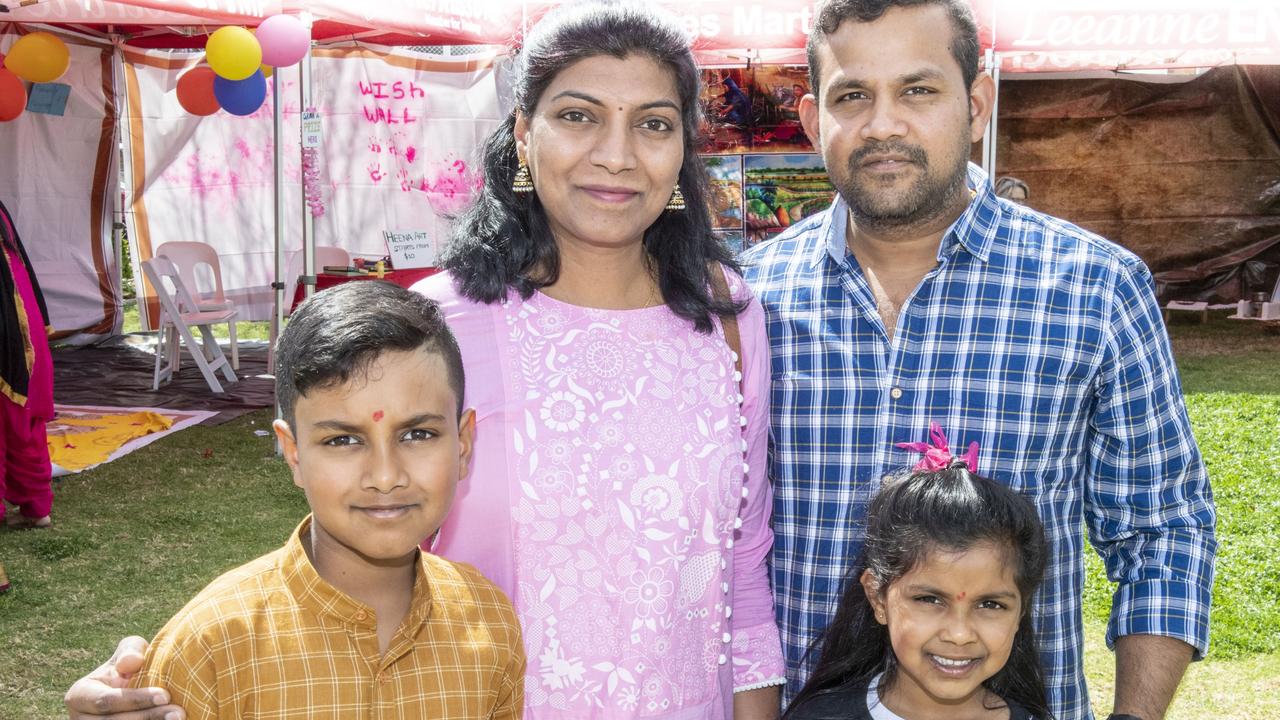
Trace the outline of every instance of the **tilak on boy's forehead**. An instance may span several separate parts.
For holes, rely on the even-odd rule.
[[[384,410],[378,410],[373,413],[372,418],[374,422],[379,422],[384,416]]]

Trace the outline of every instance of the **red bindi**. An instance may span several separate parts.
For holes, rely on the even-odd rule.
[[[372,417],[375,422],[379,422],[384,416],[384,412],[381,410],[379,410],[374,412]]]
[[[963,600],[966,596],[966,592],[962,592],[958,594],[957,599],[959,600]]]

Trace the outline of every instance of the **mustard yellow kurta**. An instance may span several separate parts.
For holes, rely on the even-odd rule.
[[[210,718],[430,718],[435,719],[518,718],[522,707],[525,661],[518,622],[508,598],[473,569],[422,552],[411,608],[384,656],[379,653],[374,612],[320,578],[302,548],[311,519],[304,519],[285,547],[231,571],[211,583],[170,620],[153,641],[144,669],[133,679],[133,685],[166,687],[191,720]]]

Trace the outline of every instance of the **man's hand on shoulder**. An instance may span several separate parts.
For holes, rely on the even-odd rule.
[[[129,679],[142,668],[148,644],[142,637],[132,636],[121,640],[111,658],[94,670],[74,683],[63,698],[71,720],[82,720],[88,718],[113,718],[117,720],[185,720],[185,714],[180,707],[169,704],[169,693],[162,688],[128,688]]]

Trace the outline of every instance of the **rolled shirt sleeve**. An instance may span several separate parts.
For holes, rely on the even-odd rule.
[[[1209,616],[1216,550],[1215,513],[1209,480],[1190,427],[1179,380],[1147,268],[1135,259],[1119,274],[1102,365],[1094,395],[1095,407],[1090,425],[1090,469],[1085,508],[1091,541],[1103,558],[1109,579],[1117,584],[1105,640],[1110,648],[1120,636],[1135,634],[1162,635],[1182,640],[1194,648],[1196,660],[1204,657],[1209,645]]]

